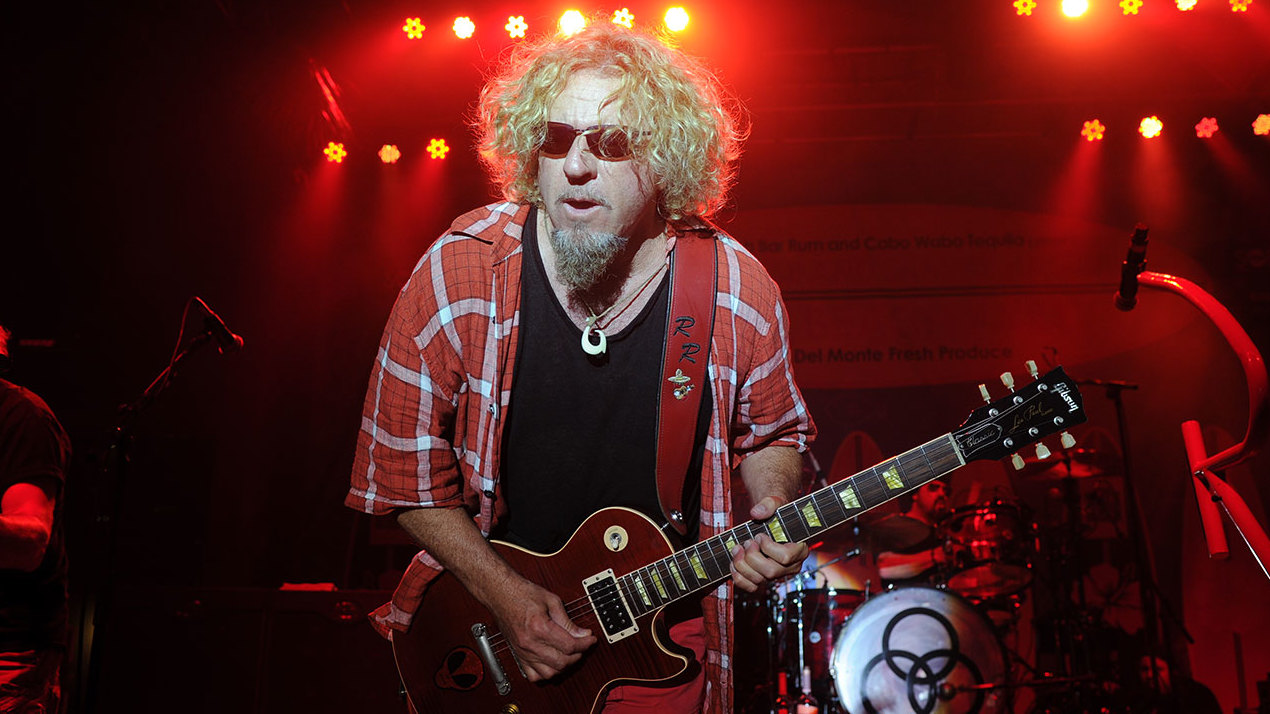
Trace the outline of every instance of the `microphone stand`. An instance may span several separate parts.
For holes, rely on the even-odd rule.
[[[109,489],[109,506],[103,509],[99,492],[93,521],[94,541],[105,546],[99,559],[90,559],[99,565],[90,571],[79,625],[78,652],[79,658],[76,669],[80,676],[78,711],[88,714],[99,705],[100,655],[104,650],[103,639],[109,643],[116,558],[118,549],[118,525],[135,426],[142,412],[154,403],[171,382],[183,362],[206,345],[215,341],[213,332],[209,329],[194,337],[186,347],[178,352],[135,401],[120,406],[101,469],[103,487]]]
[[[1159,656],[1161,649],[1161,629],[1164,625],[1158,609],[1161,605],[1188,640],[1194,642],[1183,624],[1179,621],[1158,583],[1155,571],[1154,560],[1132,473],[1128,424],[1122,393],[1127,390],[1137,390],[1139,385],[1123,381],[1088,379],[1080,383],[1102,387],[1114,405],[1120,444],[1126,507],[1126,519],[1130,525],[1130,532],[1138,573],[1139,589],[1142,601],[1146,652],[1153,656]],[[1165,660],[1171,662],[1172,656],[1165,656]]]

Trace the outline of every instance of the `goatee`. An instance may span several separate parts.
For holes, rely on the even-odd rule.
[[[579,227],[569,228],[557,228],[550,231],[549,238],[555,254],[555,264],[557,277],[571,293],[585,293],[593,290],[608,273],[616,258],[626,247],[628,240],[625,236],[601,232],[589,232]]]

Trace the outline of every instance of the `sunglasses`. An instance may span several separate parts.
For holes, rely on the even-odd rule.
[[[547,122],[546,137],[539,149],[542,154],[553,157],[561,157],[568,154],[578,135],[585,137],[589,151],[597,157],[606,160],[623,160],[632,157],[631,136],[637,136],[643,132],[631,132],[624,128],[616,125],[593,126],[582,129],[577,129],[568,124],[556,122]]]

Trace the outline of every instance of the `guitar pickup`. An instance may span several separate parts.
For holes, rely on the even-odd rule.
[[[613,571],[609,569],[584,580],[583,585],[587,593],[589,601],[609,643],[613,643],[637,633],[639,628],[619,588]]]

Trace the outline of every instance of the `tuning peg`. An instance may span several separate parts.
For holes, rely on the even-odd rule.
[[[1039,379],[1039,373],[1036,362],[1033,360],[1028,360],[1025,362],[1025,366],[1028,372],[1032,379]]]
[[[1025,461],[1019,454],[1015,453],[1011,457],[1011,462],[1015,470],[1021,471],[1025,466]]]
[[[1060,440],[1061,444],[1064,449],[1069,449],[1075,446],[1076,440],[1069,432],[1065,431],[1060,435]]]
[[[1010,372],[1006,371],[1000,375],[1000,379],[1003,384],[1010,392],[1014,392],[1014,378]]]
[[[978,385],[980,393],[982,397],[986,403],[991,404],[992,399],[986,387],[987,386],[983,384]]]
[[[1043,460],[1048,458],[1051,454],[1051,451],[1046,447],[1044,443],[1038,443],[1036,447],[1036,455],[1039,460]]]

